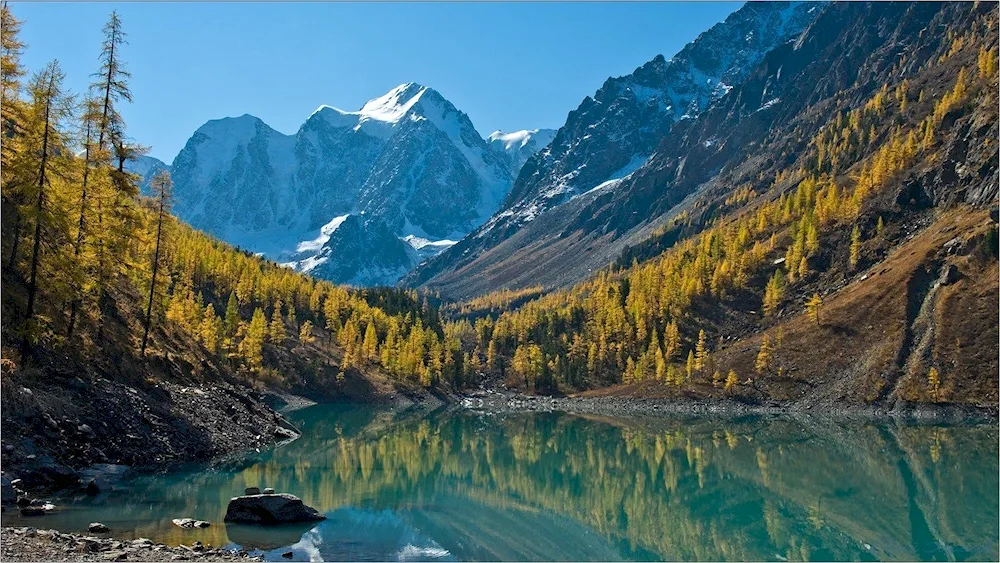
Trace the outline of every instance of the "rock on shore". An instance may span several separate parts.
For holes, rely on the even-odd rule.
[[[53,530],[37,530],[33,528],[9,528],[3,528],[0,537],[0,560],[5,561],[198,561],[257,561],[261,559],[249,556],[243,551],[233,551],[201,545],[199,541],[189,546],[171,547],[144,539],[127,541],[74,534],[63,533]]]

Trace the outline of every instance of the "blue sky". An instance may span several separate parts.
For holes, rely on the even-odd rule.
[[[33,72],[55,57],[61,61],[71,90],[83,92],[98,64],[100,30],[112,9],[117,9],[130,36],[124,55],[132,74],[133,105],[121,109],[132,137],[152,147],[151,155],[170,162],[193,132],[208,119],[252,113],[283,133],[293,133],[316,107],[325,103],[351,111],[401,83],[413,81],[436,89],[469,115],[479,132],[560,126],[585,96],[590,95],[610,76],[627,74],[659,53],[669,57],[702,32],[738,8],[742,3],[703,2],[681,3],[125,3],[9,3],[13,14],[23,21],[21,37],[28,45],[21,61]]]

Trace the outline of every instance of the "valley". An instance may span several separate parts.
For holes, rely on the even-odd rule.
[[[126,26],[114,11],[106,23],[92,88],[72,93],[60,62],[25,69],[16,8],[3,7],[2,385],[3,527],[47,527],[82,535],[97,517],[112,528],[106,542],[21,530],[3,556],[25,561],[60,542],[104,552],[140,537],[175,547],[197,541],[229,549],[219,558],[520,560],[579,559],[989,559],[997,554],[994,468],[1000,363],[1000,142],[998,12],[996,3],[748,2],[669,58],[659,54],[625,76],[609,78],[556,128],[480,134],[469,116],[432,87],[408,81],[350,111],[322,104],[290,135],[249,114],[210,120],[196,130],[170,164],[148,156],[121,116],[133,102]],[[318,526],[268,534],[220,524],[225,500],[249,487],[276,485],[316,507],[330,520]],[[859,492],[873,485],[844,470],[856,463],[887,497],[877,509]],[[210,528],[183,531],[171,521],[204,516]]]

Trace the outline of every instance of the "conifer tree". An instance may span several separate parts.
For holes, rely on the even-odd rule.
[[[861,233],[859,228],[856,224],[852,231],[851,235],[850,254],[849,258],[850,266],[852,270],[856,268],[860,258]]]
[[[771,345],[769,336],[765,333],[762,338],[759,351],[755,361],[755,371],[759,374],[770,368],[773,356],[773,350]]]
[[[313,325],[311,321],[307,320],[302,323],[299,334],[299,340],[304,344],[308,344],[313,342],[314,338],[312,334],[313,329]]]
[[[736,373],[734,370],[730,370],[727,375],[724,386],[724,390],[728,392],[733,390],[738,384],[738,378]]]
[[[272,314],[268,330],[270,342],[276,346],[281,346],[286,337],[286,331],[284,321],[282,317],[280,308],[275,308]]]
[[[694,360],[694,369],[700,372],[706,367],[708,359],[708,354],[705,331],[702,329],[699,333],[698,340],[696,346]]]
[[[121,267],[122,261],[113,259],[108,255],[120,253],[129,238],[127,226],[131,219],[124,196],[135,196],[135,180],[121,170],[122,162],[118,163],[118,175],[111,159],[113,147],[124,145],[125,126],[117,107],[120,102],[132,102],[132,95],[127,82],[132,77],[126,69],[121,56],[122,45],[127,44],[126,35],[116,11],[113,11],[102,31],[104,35],[100,59],[101,66],[91,87],[95,94],[95,102],[86,104],[84,119],[86,133],[84,175],[81,190],[77,240],[75,254],[79,255],[86,236],[86,216],[90,198],[96,199],[98,229],[95,233],[94,241],[98,257],[97,272],[100,307],[104,307],[107,301],[107,283]],[[71,338],[83,296],[77,295],[71,305],[67,334]],[[103,182],[87,185],[94,175],[111,180],[112,194],[99,189],[96,194],[94,188],[104,188]],[[90,140],[95,134],[97,142],[92,146]]]
[[[53,61],[41,72],[34,77],[29,88],[31,98],[26,130],[26,148],[12,163],[16,171],[25,177],[33,178],[33,182],[24,184],[27,206],[24,211],[33,223],[32,249],[29,266],[25,320],[28,330],[23,341],[22,352],[26,353],[35,328],[36,301],[39,293],[39,276],[43,247],[49,247],[56,253],[56,245],[50,244],[65,231],[59,206],[53,204],[56,183],[66,181],[72,165],[72,154],[60,129],[63,121],[69,116],[71,109],[71,100],[63,90],[64,75],[57,61]],[[47,279],[51,283],[61,269],[57,267]],[[45,238],[49,241],[49,245],[42,245]],[[70,264],[63,264],[64,269]]]
[[[932,397],[936,402],[939,398],[939,394],[941,382],[940,378],[940,374],[936,367],[931,367],[928,373],[928,384],[931,390]]]
[[[224,325],[225,333],[228,337],[232,337],[236,335],[238,326],[240,321],[239,304],[235,294],[235,292],[231,292],[227,304],[224,320]]]
[[[806,303],[807,310],[809,317],[815,324],[820,325],[820,317],[819,310],[823,303],[822,299],[818,293],[814,293],[812,297]]]
[[[366,329],[362,346],[364,355],[368,360],[375,361],[378,357],[377,347],[378,345],[378,340],[376,330],[373,322],[369,322]]]
[[[161,247],[166,245],[164,229],[164,224],[170,209],[172,198],[172,181],[168,172],[162,170],[154,176],[151,182],[151,189],[156,200],[157,212],[156,220],[157,224],[152,270],[143,336],[139,355],[144,356],[152,321],[154,298],[156,294],[157,278],[160,269],[161,253]]]

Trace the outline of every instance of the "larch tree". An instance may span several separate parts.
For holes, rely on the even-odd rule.
[[[767,334],[763,334],[759,351],[755,361],[755,370],[759,375],[770,368],[773,358],[773,349],[771,345],[770,338]]]
[[[5,2],[0,9],[0,134],[2,138],[0,145],[0,181],[3,187],[3,201],[5,205],[19,206],[24,202],[16,198],[24,192],[17,192],[17,178],[12,167],[14,158],[20,148],[24,134],[24,107],[20,96],[21,88],[21,78],[24,74],[24,70],[20,63],[20,56],[24,45],[18,38],[21,22],[16,19]],[[15,213],[9,262],[9,269],[16,266],[22,226],[22,217],[20,213]]]
[[[94,104],[88,104],[85,120],[92,119],[93,123],[85,123],[88,139],[96,135],[96,144],[86,143],[85,164],[86,178],[92,182],[90,167],[96,168],[101,177],[115,180],[112,148],[123,143],[124,123],[117,108],[119,102],[132,102],[132,95],[127,82],[131,77],[121,58],[121,49],[127,42],[127,37],[117,12],[113,11],[103,29],[104,38],[101,51],[101,68],[93,76],[97,79],[91,86],[95,99]],[[103,182],[98,182],[98,186],[88,185],[84,182],[81,189],[78,229],[77,255],[86,235],[86,216],[90,198],[96,198],[98,228],[95,239],[98,257],[98,282],[101,301],[107,301],[107,282],[112,273],[108,272],[110,264],[121,264],[122,261],[111,259],[109,253],[119,249],[129,237],[116,225],[104,225],[106,218],[109,224],[118,212],[113,209],[107,209],[108,205],[120,205],[122,193],[107,194],[93,188],[103,187]],[[82,296],[78,296],[72,301],[67,333],[71,338],[75,321],[82,303]],[[118,175],[119,180],[111,182],[113,192],[121,192],[128,178]]]
[[[814,293],[811,298],[807,301],[806,306],[809,317],[816,325],[820,325],[820,308],[824,302],[818,293]]]
[[[44,240],[60,236],[61,229],[58,206],[52,205],[54,182],[66,181],[72,166],[71,152],[60,129],[63,121],[70,116],[72,100],[63,90],[64,75],[57,61],[53,61],[40,73],[34,77],[30,86],[30,107],[28,111],[26,149],[15,169],[34,180],[24,186],[28,201],[26,213],[34,224],[27,290],[27,302],[25,316],[28,332],[23,342],[22,352],[27,352],[34,329],[40,265],[42,258]],[[59,251],[51,244],[53,253]]]
[[[709,354],[707,348],[705,330],[700,330],[695,350],[694,365],[695,370],[700,372],[705,368],[708,362],[708,358]]]
[[[851,234],[851,239],[849,259],[850,267],[852,270],[856,268],[860,259],[861,239],[861,233],[859,227],[855,225]]]
[[[300,330],[299,337],[300,342],[304,344],[308,344],[313,342],[314,338],[312,334],[313,329],[313,325],[311,321],[307,320],[302,323]]]
[[[140,349],[140,356],[144,356],[152,323],[154,299],[157,292],[157,279],[161,264],[161,249],[166,246],[166,234],[164,228],[165,224],[168,220],[172,201],[172,181],[168,171],[160,171],[153,178],[150,185],[156,204],[156,226],[155,246],[151,268],[151,278],[148,296],[143,336]]]

